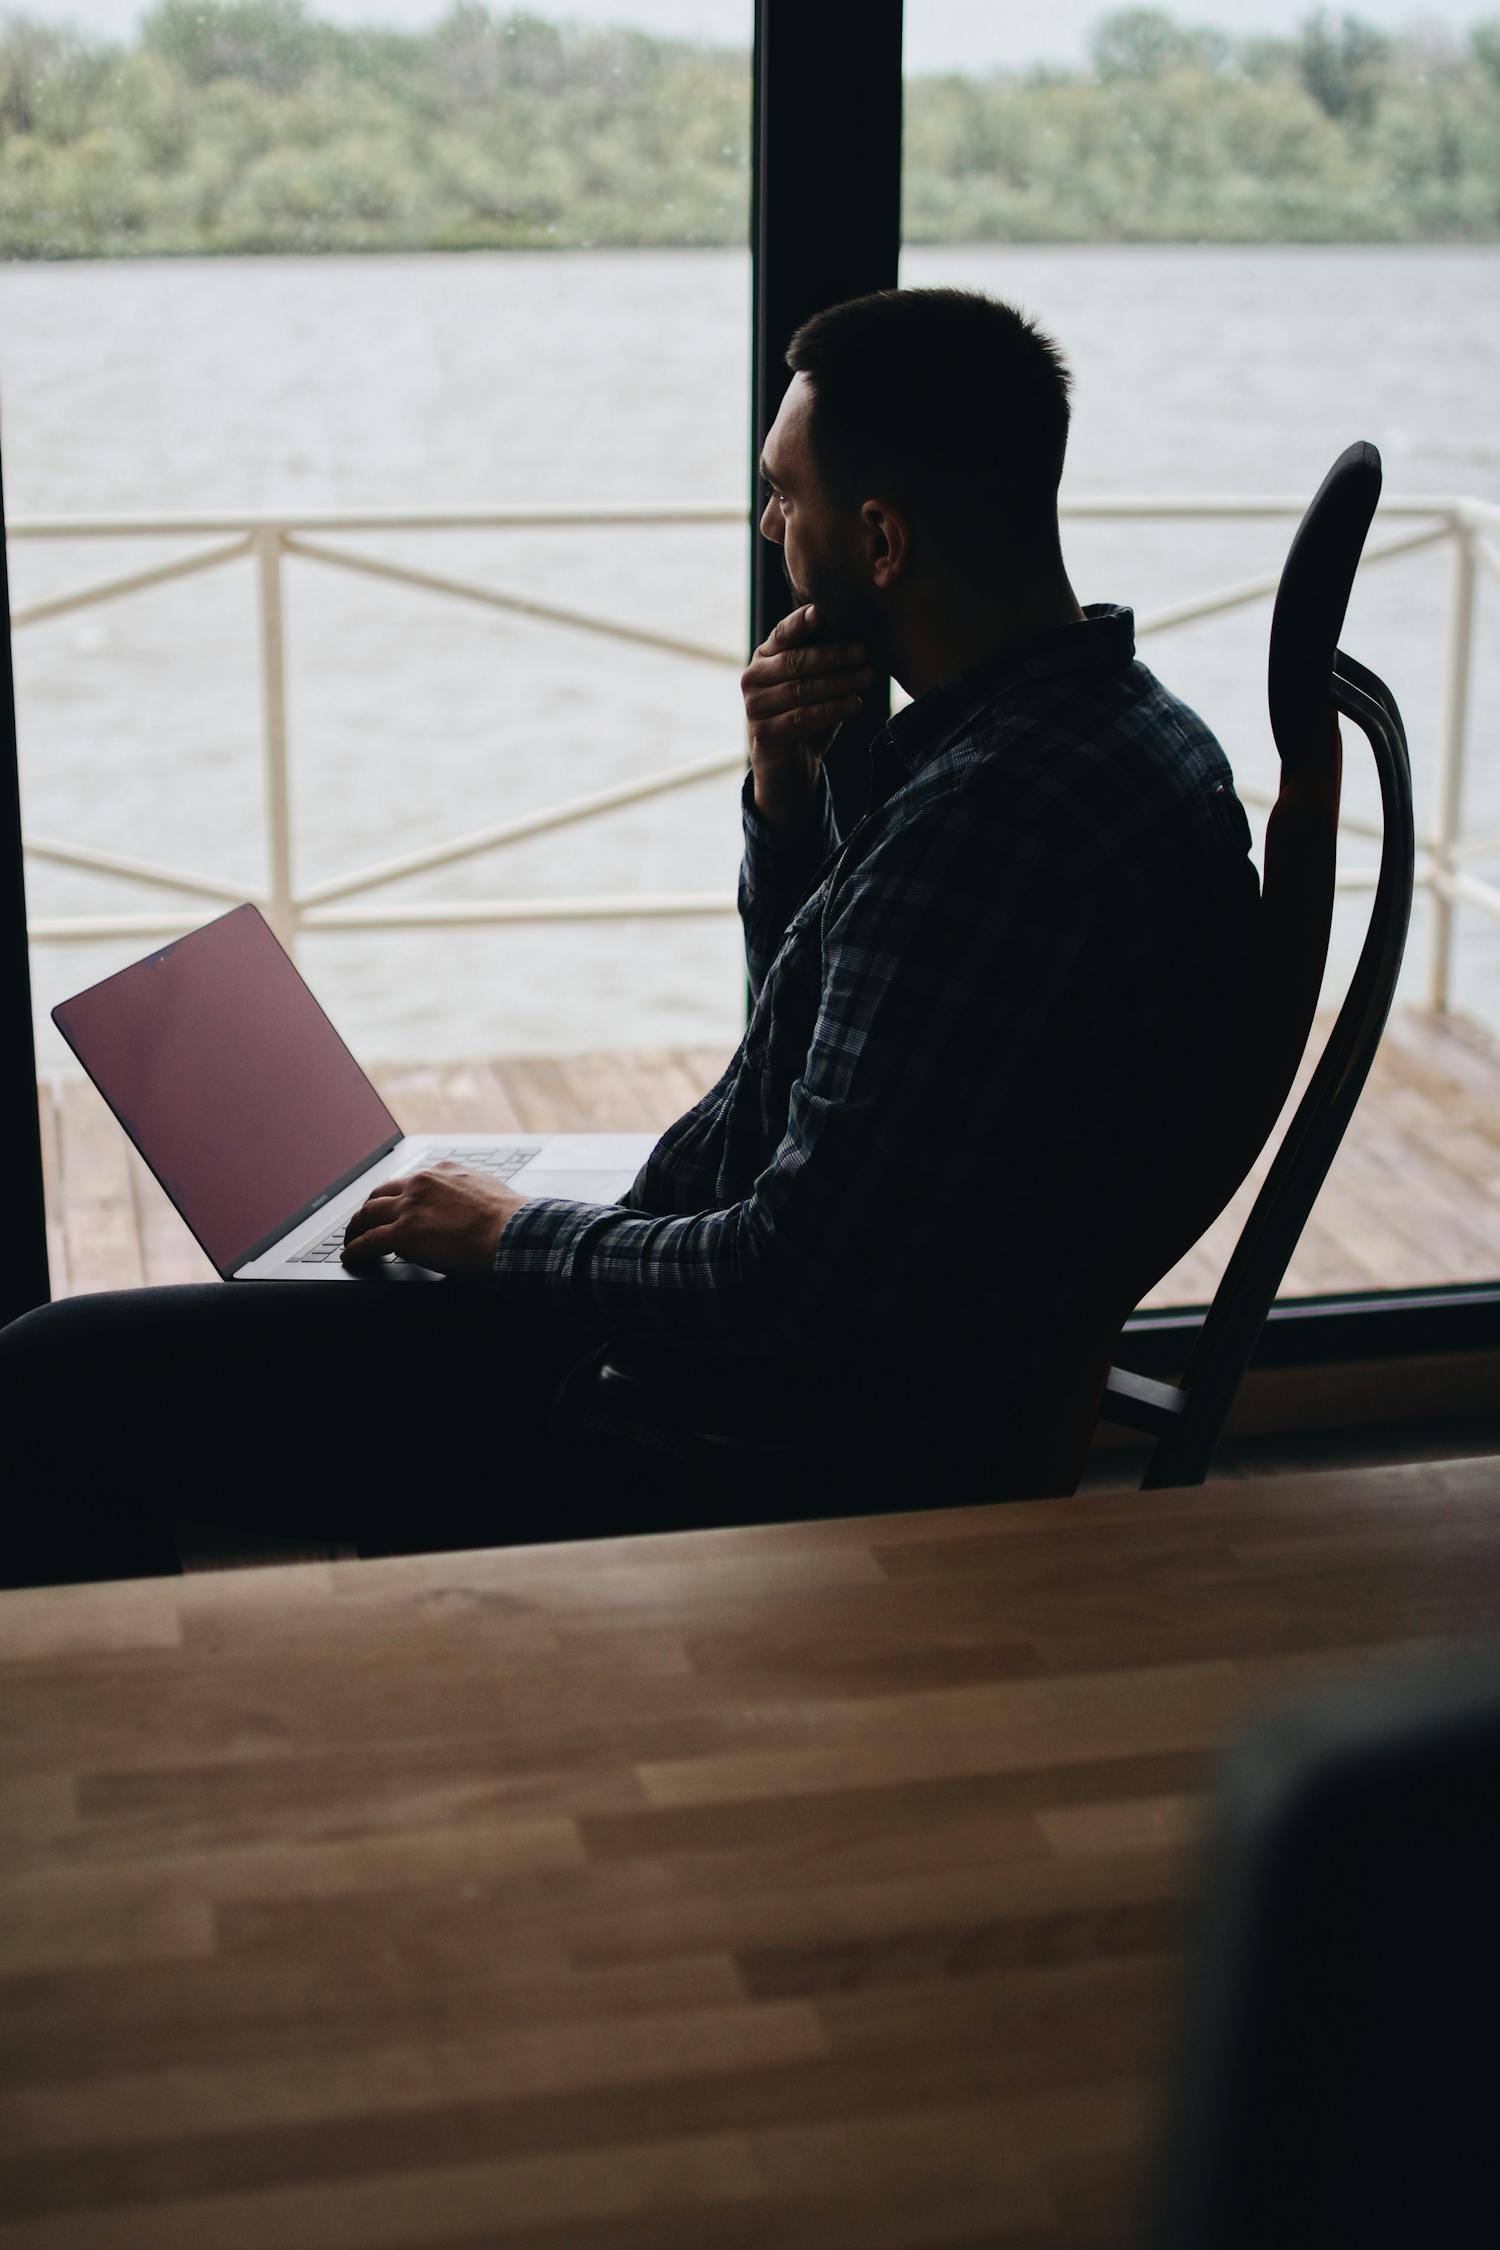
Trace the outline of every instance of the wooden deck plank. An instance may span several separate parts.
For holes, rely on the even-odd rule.
[[[653,1089],[658,1088],[667,1113],[662,1119],[663,1128],[694,1106],[721,1076],[730,1058],[725,1051],[655,1048],[640,1051],[637,1067],[650,1079]]]
[[[42,1080],[38,1086],[39,1126],[43,1174],[48,1264],[54,1296],[71,1294],[65,1230],[63,1222],[64,1201],[62,1192],[58,1089],[54,1081]]]
[[[1406,1009],[1394,1016],[1364,1097],[1287,1275],[1288,1295],[1487,1279],[1500,1273],[1500,1042],[1468,1020]],[[391,1066],[372,1073],[383,1096],[407,1131],[657,1130],[689,1107],[723,1070],[724,1049],[657,1049]],[[210,1270],[90,1087],[72,1078],[40,1087],[40,1113],[55,1294],[203,1277]],[[1189,1256],[1146,1300],[1149,1305],[1200,1304],[1211,1294],[1270,1160],[1269,1152],[1229,1208]]]
[[[142,1268],[146,1284],[156,1286],[215,1281],[216,1270],[194,1240],[172,1204],[133,1148],[129,1148],[127,1166],[133,1218],[141,1250]]]
[[[146,1278],[129,1183],[130,1143],[90,1083],[80,1080],[60,1081],[57,1100],[62,1198],[62,1226],[71,1293],[142,1286]]]
[[[495,1066],[484,1062],[465,1061],[446,1065],[387,1066],[371,1072],[375,1084],[405,1132],[512,1132],[526,1129]]]
[[[453,1112],[448,1091],[448,1074],[439,1066],[398,1069],[389,1067],[373,1071],[371,1075],[382,1098],[404,1131],[413,1134],[443,1129],[452,1122]]]
[[[607,1129],[624,1121],[598,1102],[596,1085],[583,1095],[571,1076],[565,1058],[549,1057],[505,1058],[494,1064],[525,1130],[536,1133]]]
[[[1462,1018],[1403,1008],[1394,1014],[1359,1107],[1288,1270],[1283,1292],[1290,1295],[1487,1279],[1500,1273],[1500,1173],[1490,1135],[1500,1130],[1500,1046],[1480,1027]],[[1170,1273],[1144,1301],[1149,1308],[1204,1301],[1205,1263],[1215,1284],[1280,1143],[1279,1130],[1228,1209],[1182,1266]],[[1325,1017],[1282,1119],[1290,1121],[1330,1026]]]
[[[663,1132],[703,1090],[687,1071],[672,1067],[654,1068],[649,1058],[607,1054],[568,1057],[564,1067],[567,1083],[575,1090],[580,1104],[579,1115],[605,1129],[626,1129]]]
[[[1390,1211],[1392,1218],[1430,1260],[1436,1256],[1453,1278],[1490,1279],[1500,1268],[1500,1216],[1465,1188],[1455,1191],[1432,1150],[1382,1114],[1380,1133],[1371,1133],[1367,1119],[1364,1132],[1350,1135],[1345,1169],[1364,1183],[1369,1197]]]
[[[1398,1011],[1395,1021],[1399,1037],[1382,1049],[1375,1068],[1381,1078],[1401,1076],[1408,1083],[1429,1083],[1444,1101],[1465,1094],[1483,1105],[1500,1137],[1500,1120],[1495,1111],[1496,1042],[1491,1034],[1474,1020],[1458,1014],[1440,1014],[1409,1007]]]

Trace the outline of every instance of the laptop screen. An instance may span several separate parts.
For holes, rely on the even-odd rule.
[[[52,1013],[59,1028],[215,1266],[224,1274],[273,1239],[331,1189],[346,1182],[400,1137],[397,1125],[256,908],[245,905],[59,1005]]]

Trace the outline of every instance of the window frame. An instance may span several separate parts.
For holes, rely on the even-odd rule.
[[[749,572],[751,649],[758,647],[791,605],[778,550],[758,533],[766,493],[758,469],[763,444],[790,381],[784,352],[801,321],[832,303],[897,285],[901,241],[902,47],[903,0],[863,0],[856,36],[840,9],[808,6],[806,0],[756,0],[754,15],[751,220],[752,283]],[[869,693],[859,720],[847,722],[827,767],[836,812],[842,820],[863,810],[866,747],[889,711],[889,682]]]
[[[757,646],[790,604],[777,553],[758,534],[760,449],[789,379],[783,353],[795,326],[822,305],[896,283],[901,246],[902,0],[866,0],[856,38],[839,10],[809,8],[804,0],[754,0],[751,233],[750,646]],[[6,1258],[0,1265],[0,1325],[48,1299],[50,1290],[25,898],[2,482],[0,471],[0,591],[7,627],[0,665],[0,1050],[10,1063],[0,1090],[0,1142],[11,1201]],[[1252,1366],[1295,1367],[1500,1349],[1500,1280],[1291,1300],[1274,1304]],[[1142,1373],[1166,1372],[1181,1361],[1204,1317],[1205,1307],[1136,1312],[1126,1324],[1122,1356]],[[883,718],[879,695],[829,766],[837,801],[852,799],[862,773],[864,746]]]
[[[897,282],[901,241],[902,0],[867,0],[857,40],[838,27],[838,11],[807,8],[804,0],[757,0],[755,22],[752,214],[751,645],[756,647],[789,605],[777,557],[757,532],[762,495],[755,463],[788,379],[781,357],[796,323],[820,306]],[[1500,1280],[1347,1293],[1275,1302],[1250,1366],[1284,1368],[1500,1350]],[[1141,1373],[1166,1376],[1180,1368],[1208,1309],[1197,1306],[1134,1313],[1122,1333],[1121,1360]],[[845,733],[830,768],[837,809],[855,797],[866,744],[884,716],[875,697],[873,711]],[[837,105],[820,105],[820,89],[831,83],[841,88]]]
[[[0,1158],[7,1187],[8,1213],[6,1252],[0,1263],[0,1326],[49,1300],[50,1290],[25,891],[2,464],[0,460],[0,601],[6,626],[0,660],[0,1053],[7,1065],[0,1075]]]

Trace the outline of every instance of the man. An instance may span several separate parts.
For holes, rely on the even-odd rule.
[[[285,1285],[165,1292],[42,1311],[0,1337],[0,1362],[55,1381],[63,1346],[97,1340],[105,1366],[156,1323],[155,1352],[190,1349],[196,1387],[234,1414],[244,1379],[223,1374],[232,1325],[251,1344],[259,1397],[283,1399],[295,1354],[360,1351],[370,1388],[369,1338],[389,1337],[402,1378],[345,1421],[348,1455],[443,1468],[458,1431],[480,1434],[491,1479],[471,1501],[469,1536],[505,1539],[941,1496],[999,1473],[1047,1330],[1120,1219],[1164,1174],[1232,1033],[1253,935],[1256,892],[1246,825],[1223,753],[1201,722],[1135,661],[1129,611],[1078,605],[1061,556],[1055,502],[1067,438],[1069,377],[1054,344],[1012,308],[961,292],[908,290],[836,306],[805,324],[787,354],[794,376],[765,446],[763,534],[780,545],[796,606],[756,652],[741,680],[751,742],[740,898],[755,1009],[725,1075],[663,1138],[621,1206],[536,1200],[452,1166],[378,1187],[348,1225],[345,1261],[360,1270],[393,1252],[473,1285],[458,1291],[316,1291]],[[627,1500],[608,1435],[582,1454],[540,1409],[568,1368],[602,1341],[649,1352],[688,1396],[707,1379],[736,1391],[749,1426],[796,1397],[802,1433],[787,1453],[724,1469],[637,1452]],[[874,742],[868,812],[839,836],[823,762],[839,727],[886,671],[913,698]],[[403,1523],[401,1491],[378,1500],[388,1525]]]

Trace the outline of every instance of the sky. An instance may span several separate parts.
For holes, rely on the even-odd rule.
[[[1039,62],[1077,63],[1084,58],[1088,28],[1111,8],[1099,0],[1052,0],[1043,8],[1017,0],[906,0],[906,65],[910,72],[1021,66]],[[736,45],[748,42],[753,0],[526,0],[530,13],[584,23],[626,23],[659,33],[694,36]],[[1314,11],[1316,0],[1185,0],[1166,9],[1179,19],[1239,34],[1291,32]],[[1477,21],[1500,16],[1500,0],[1443,0],[1425,7],[1420,0],[1330,0],[1329,14],[1352,13],[1391,30],[1424,21],[1462,32]],[[127,38],[147,9],[147,0],[0,0],[0,21],[12,13]],[[452,0],[311,0],[311,13],[345,23],[377,23],[405,28],[422,28],[446,15]]]

